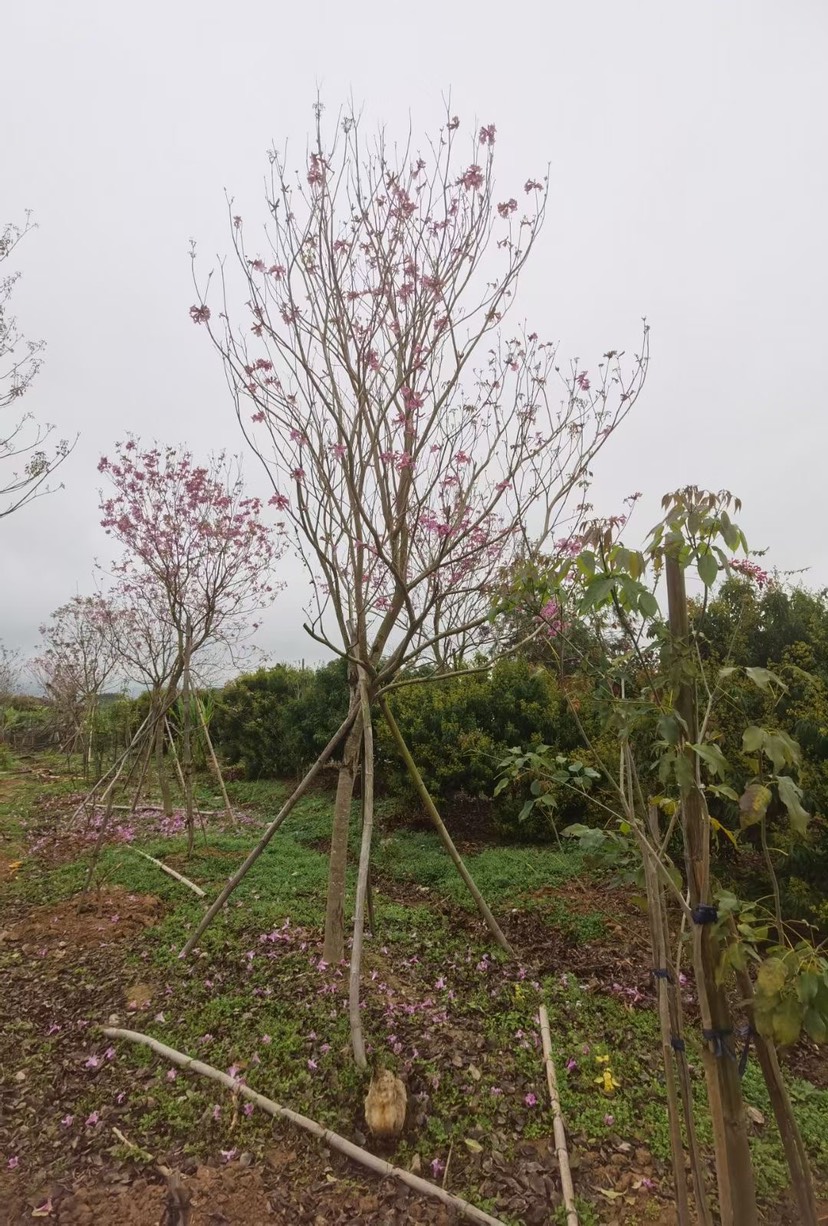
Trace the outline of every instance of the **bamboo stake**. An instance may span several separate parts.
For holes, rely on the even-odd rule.
[[[394,741],[417,791],[442,842],[464,883],[473,897],[479,912],[496,942],[511,958],[515,958],[515,953],[473,879],[444,824],[385,698],[380,695],[379,704]]]
[[[203,918],[182,949],[179,956],[183,958],[191,952],[197,941],[252,866],[263,852],[279,828],[305,793],[314,779],[347,733],[357,716],[360,707],[355,706],[305,776],[285,803],[277,815],[264,832],[259,841],[210,907]]]
[[[191,808],[192,797],[191,793],[188,801],[188,788],[175,746],[172,730],[165,716],[165,727],[174,764],[187,809],[188,847],[188,859],[191,854],[192,848],[190,837],[192,823],[191,816],[198,815],[205,846],[207,843],[207,832],[201,811]]]
[[[196,691],[195,702],[201,725],[205,738],[210,760],[221,790],[227,814],[234,829],[238,831],[239,827],[233,811],[223,776],[213,745],[200,696]]]
[[[289,1121],[320,1139],[325,1144],[364,1166],[381,1177],[393,1177],[425,1196],[434,1197],[470,1220],[488,1226],[504,1226],[503,1222],[439,1186],[390,1164],[321,1125],[315,1121],[275,1102],[219,1070],[170,1047],[140,1032],[107,1026],[100,1029],[108,1038],[123,1039],[148,1047],[166,1060],[217,1082],[235,1094],[242,1096],[269,1114]]]
[[[156,865],[163,871],[188,887],[201,898],[206,897],[206,892],[196,884],[159,860],[152,856],[135,848],[130,848],[134,853],[139,855]]]
[[[562,1193],[568,1226],[579,1226],[578,1214],[575,1204],[575,1196],[569,1161],[565,1130],[562,1115],[555,1068],[552,1056],[550,1028],[548,1015],[545,1005],[540,1005],[539,1018],[542,1042],[543,1057],[553,1114],[554,1138],[561,1180]]]

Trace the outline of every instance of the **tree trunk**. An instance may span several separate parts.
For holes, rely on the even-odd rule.
[[[693,961],[703,1030],[709,1037],[704,1046],[703,1056],[714,1141],[720,1209],[722,1226],[757,1226],[755,1182],[750,1153],[745,1106],[736,1061],[730,1058],[726,1045],[734,1027],[724,987],[717,981],[718,949],[711,922],[693,922]],[[703,793],[698,783],[696,754],[690,747],[699,737],[695,690],[690,680],[681,681],[676,707],[684,722],[682,749],[690,763],[693,781],[682,789],[682,826],[690,903],[702,921],[710,900],[710,825]],[[676,557],[667,556],[666,569],[670,629],[674,653],[679,664],[691,649],[684,573]]]
[[[181,762],[187,829],[187,854],[188,858],[193,854],[194,838],[193,760],[191,726],[191,685],[190,662],[190,637],[188,632],[185,649],[182,685],[182,745]]]
[[[164,753],[165,731],[165,720],[161,712],[162,696],[159,692],[154,700],[158,705],[154,732],[155,742],[155,763],[164,814],[168,817],[172,816],[173,810],[172,796],[169,779],[165,767]]]
[[[362,717],[359,713],[345,743],[342,764],[339,770],[334,808],[330,855],[323,956],[324,960],[332,965],[344,960],[344,909],[350,813],[356,774],[360,760],[362,741]]]
[[[374,751],[370,701],[366,682],[363,675],[359,681],[362,700],[363,757],[362,791],[363,813],[361,845],[354,913],[354,922],[349,981],[349,1017],[353,1052],[356,1065],[363,1070],[367,1068],[360,1004],[360,983],[366,904],[369,887],[370,859],[374,804]]]

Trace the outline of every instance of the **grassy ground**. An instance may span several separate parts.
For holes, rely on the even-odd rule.
[[[242,1221],[310,1221],[353,1221],[449,1221],[387,1200],[367,1209],[370,1182],[259,1112],[245,1113],[241,1101],[207,1080],[173,1070],[146,1049],[106,1041],[95,1028],[110,1017],[245,1078],[252,1086],[362,1144],[364,1079],[348,1059],[347,968],[320,965],[320,932],[328,861],[321,850],[330,822],[330,796],[311,794],[278,834],[189,960],[178,951],[204,909],[197,897],[134,853],[135,845],[184,872],[212,896],[251,846],[262,821],[277,810],[285,789],[272,783],[230,785],[234,801],[252,820],[240,834],[212,828],[187,862],[181,834],[160,834],[151,820],[135,822],[134,843],[107,844],[96,869],[94,890],[79,910],[77,899],[88,861],[88,843],[51,835],[78,784],[69,779],[0,778],[0,858],[5,864],[0,949],[6,1017],[0,1124],[0,1193],[24,1222],[39,1204],[49,1204],[57,1221],[83,1221],[59,1191],[115,1171],[115,1188],[157,1183],[159,1163],[228,1180],[259,1180],[268,1210],[247,1207]],[[408,1085],[411,1119],[391,1160],[447,1182],[447,1187],[512,1223],[562,1222],[536,1019],[539,1002],[548,1006],[584,1226],[598,1222],[669,1223],[672,1198],[660,1052],[642,919],[622,893],[587,879],[578,852],[536,847],[467,847],[467,865],[524,960],[518,967],[494,953],[455,872],[433,834],[395,827],[381,815],[374,865],[376,926],[365,955],[364,1024],[370,1058],[398,1070]],[[782,1221],[783,1162],[758,1067],[751,1061],[744,1080],[747,1101],[756,1109],[752,1141],[767,1222]],[[828,1171],[828,1091],[796,1079],[790,1086],[806,1141],[819,1168]],[[290,1154],[290,1187],[303,1190],[291,1208],[273,1156],[274,1137],[280,1154]],[[361,1195],[359,1217],[334,1217],[329,1176],[337,1184],[335,1208]],[[620,1084],[607,1096],[596,1082],[608,1067]],[[125,1220],[121,1207],[94,1211],[94,1221]],[[698,1050],[690,1043],[695,1085],[703,1101]],[[207,784],[200,799],[205,808],[217,802]]]

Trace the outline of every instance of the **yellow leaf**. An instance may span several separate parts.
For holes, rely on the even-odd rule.
[[[711,815],[709,820],[712,828],[716,834],[724,834],[730,840],[734,847],[738,850],[738,843],[734,833],[721,823],[717,819]]]

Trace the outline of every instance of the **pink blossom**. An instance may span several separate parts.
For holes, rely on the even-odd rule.
[[[524,186],[524,190],[527,194],[534,190],[535,191],[543,190],[543,184],[536,180],[528,179]]]
[[[261,1039],[262,1044],[269,1045],[272,1041],[272,1037],[268,1034],[264,1034]]]
[[[568,1072],[571,1072],[578,1068],[578,1063],[574,1058],[570,1057],[566,1064],[566,1068]]]
[[[7,1163],[8,1169],[12,1170],[17,1168],[19,1164],[19,1159],[16,1155],[9,1158]]]
[[[212,1119],[217,1122],[221,1117],[221,1108],[219,1104],[214,1104],[212,1112]]]
[[[291,471],[290,475],[293,480],[300,482],[304,479],[306,475],[305,470],[301,467],[297,467]]]
[[[763,569],[757,564],[745,559],[731,559],[730,564],[731,569],[735,571],[739,574],[755,583],[761,589],[768,585],[770,581],[770,576],[768,572]]]
[[[496,128],[494,124],[481,127],[479,134],[479,143],[490,147],[494,145],[495,141]]]
[[[282,280],[286,275],[286,268],[280,264],[275,264],[268,268],[268,274],[272,276],[277,280]]]
[[[310,1071],[315,1071],[318,1066],[316,1059],[308,1059],[307,1066]]]
[[[85,1061],[84,1067],[88,1069],[94,1069],[98,1068],[100,1064],[100,1060],[96,1056],[92,1055]]]
[[[105,1054],[106,1060],[112,1060],[115,1058],[116,1054],[115,1048],[111,1046],[106,1049]]]
[[[614,1115],[610,1114],[605,1114],[604,1118],[604,1122],[607,1127],[614,1125]]]
[[[66,1114],[60,1121],[61,1125],[66,1128],[71,1127],[74,1121],[74,1115],[70,1114]]]
[[[528,1092],[524,1097],[524,1102],[526,1106],[532,1107],[536,1106],[538,1101],[536,1096],[533,1092]]]
[[[220,1153],[224,1162],[228,1163],[234,1159],[238,1152],[236,1148],[234,1148],[227,1150],[220,1150]]]
[[[459,185],[468,190],[480,190],[484,182],[484,178],[480,165],[473,164],[465,171],[458,181]]]
[[[284,495],[280,493],[275,493],[268,501],[268,505],[274,506],[280,511],[288,508],[290,504],[288,498]]]
[[[172,1068],[167,1071],[166,1075],[166,1079],[171,1082],[176,1080],[178,1075],[176,1069]]]
[[[590,390],[590,382],[586,372],[579,372],[576,377],[576,382],[580,390],[585,391]]]
[[[516,211],[518,206],[517,202],[514,198],[510,198],[508,201],[499,203],[497,207],[497,211],[502,218],[506,218]]]
[[[85,1126],[94,1126],[98,1124],[100,1120],[100,1116],[98,1110],[91,1112],[85,1121]]]
[[[211,317],[211,310],[204,304],[191,306],[189,312],[190,316],[194,323],[199,324],[207,323]]]
[[[430,1166],[433,1176],[436,1180],[445,1169],[445,1164],[439,1158],[435,1158],[431,1161]]]
[[[254,1104],[250,1103],[246,1103],[243,1109],[244,1114],[249,1117],[253,1114],[254,1110]]]

